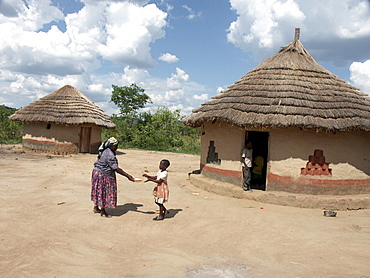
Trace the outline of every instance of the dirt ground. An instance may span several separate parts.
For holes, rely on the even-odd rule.
[[[97,155],[85,154],[66,156],[53,156],[23,152],[18,146],[2,145],[0,151],[0,202],[1,206],[0,221],[0,277],[225,277],[229,278],[236,277],[370,277],[370,210],[339,211],[337,217],[324,217],[322,210],[281,206],[215,195],[197,188],[190,184],[187,173],[198,168],[200,157],[192,155],[120,149],[117,155],[120,167],[137,178],[144,172],[156,174],[160,160],[166,158],[170,160],[169,177],[170,199],[167,205],[171,215],[163,221],[152,221],[158,210],[151,196],[153,183],[131,182],[118,175],[118,208],[109,210],[113,217],[109,219],[93,213],[90,198],[90,174]]]

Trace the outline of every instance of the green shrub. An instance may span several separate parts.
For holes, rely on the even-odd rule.
[[[0,143],[3,144],[9,144],[20,143],[22,142],[23,128],[23,123],[21,122],[15,121],[11,121],[8,117],[18,110],[17,109],[9,108],[4,105],[0,105]]]
[[[116,125],[116,130],[105,130],[103,133],[103,139],[112,136],[116,137],[121,142],[121,146],[125,148],[135,148],[148,150],[167,151],[184,153],[199,154],[200,150],[199,129],[190,128],[182,123],[180,113],[180,109],[172,112],[167,108],[160,108],[153,114],[146,112],[135,114],[136,113],[131,113],[125,116],[121,116],[113,115],[111,118]]]

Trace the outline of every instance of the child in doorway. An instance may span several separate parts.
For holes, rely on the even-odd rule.
[[[168,174],[167,169],[170,165],[169,161],[165,159],[163,159],[162,161],[161,159],[159,166],[159,170],[156,176],[150,176],[146,174],[141,175],[147,178],[146,182],[151,181],[155,183],[156,183],[156,185],[153,190],[153,194],[155,202],[159,207],[159,215],[156,217],[152,219],[156,221],[165,219],[164,218],[166,213],[168,213],[166,208],[164,207],[164,203],[168,201],[169,193],[167,181]]]

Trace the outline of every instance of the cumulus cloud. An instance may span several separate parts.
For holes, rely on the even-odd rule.
[[[179,61],[179,59],[175,56],[177,55],[173,55],[169,53],[164,53],[166,54],[162,54],[158,59],[168,63],[174,63]]]
[[[21,74],[12,74],[4,72],[1,72],[2,76],[6,76],[9,78],[0,83],[0,87],[2,94],[7,100],[7,105],[13,107],[18,108],[26,105],[58,89],[67,84],[74,86],[82,90],[85,88],[85,80],[80,76],[67,76],[59,77],[51,75],[47,75],[38,77],[33,76],[29,76]]]
[[[78,60],[72,64],[73,58],[78,58],[78,54],[66,49],[66,45],[70,42],[69,38],[60,32],[56,26],[52,28],[47,32],[38,32],[43,25],[53,20],[60,20],[64,18],[63,13],[55,7],[51,6],[51,1],[47,0],[35,1],[29,3],[27,8],[22,0],[13,0],[15,1],[4,0],[4,2],[12,5],[17,11],[17,15],[12,18],[0,13],[0,28],[2,32],[0,39],[0,68],[14,71],[28,73],[55,73],[63,75],[63,69],[68,69],[73,73],[81,72],[82,66]],[[55,62],[52,67],[49,62],[51,57]]]
[[[164,80],[147,76],[141,86],[150,97],[152,102],[144,111],[154,111],[159,107],[166,107],[173,111],[173,110],[180,109],[183,116],[190,112],[194,106],[196,107],[200,105],[206,97],[207,94],[203,95],[199,93],[208,90],[202,85],[191,81],[190,75],[180,68],[176,68],[174,73],[171,74],[171,76]]]
[[[185,82],[189,80],[189,75],[183,70],[179,68],[176,68],[176,73],[173,73],[170,78],[167,78],[167,84],[168,88],[175,89],[177,89],[181,88],[183,82],[185,81]]]
[[[143,69],[131,68],[130,66],[126,66],[124,69],[124,73],[122,76],[121,82],[123,85],[128,86],[134,83],[135,83],[140,86],[141,82],[145,82],[146,78],[150,77],[148,71]]]
[[[106,102],[110,94],[112,84],[120,85],[143,84],[148,73],[144,68],[152,67],[155,63],[151,55],[150,44],[165,35],[166,20],[167,14],[161,10],[155,5],[143,0],[120,1],[108,0],[103,1],[81,0],[84,5],[73,13],[64,13],[49,0],[28,1],[18,0],[0,0],[0,29],[2,33],[0,40],[0,89],[7,99],[7,103],[13,107],[19,107],[47,94],[67,84],[74,86],[87,95],[93,95],[98,102]],[[102,63],[114,66],[126,66],[122,75],[115,72],[94,74],[95,71],[102,68]]]
[[[150,44],[156,40],[163,37],[165,33],[163,28],[166,26],[166,20],[167,14],[157,8],[155,4],[151,4],[141,7],[128,2],[119,2],[117,3],[111,3],[107,8],[106,37],[106,41],[101,44],[98,49],[103,58],[119,64],[129,64],[140,68],[153,67],[154,63],[150,53]]]
[[[183,99],[184,95],[184,93],[183,89],[177,89],[175,90],[171,90],[167,91],[166,90],[165,99],[168,103],[174,103],[179,101]]]
[[[193,94],[193,98],[196,100],[201,101],[205,102],[204,101],[208,100],[209,96],[208,94],[204,94],[200,95],[195,94],[194,96]]]
[[[362,91],[370,95],[370,60],[368,60],[362,63],[360,62],[355,62],[351,64],[350,68],[350,78],[354,85],[355,86],[357,87]]]
[[[249,0],[230,0],[231,7],[238,15],[238,19],[231,23],[228,30],[227,39],[236,46],[246,51],[251,51],[258,60],[275,54],[279,48],[286,45],[294,39],[294,28],[301,28],[301,40],[316,60],[325,61],[331,61],[335,64],[345,66],[351,61],[362,60],[368,57],[368,45],[370,45],[370,12],[368,0],[329,0],[325,1],[317,0],[308,1],[304,0],[263,0],[259,1]]]
[[[153,4],[143,6],[137,5],[144,1],[122,2],[108,1],[84,1],[84,7],[79,11],[65,16],[57,7],[53,6],[51,0],[28,1],[27,3],[21,0],[3,0],[0,7],[12,7],[15,12],[5,12],[8,8],[0,15],[0,28],[2,32],[0,39],[0,64],[1,68],[27,74],[55,74],[61,76],[82,74],[101,67],[99,56],[120,65],[129,65],[141,68],[152,67],[155,63],[150,54],[150,44],[165,35],[166,18],[167,14],[163,12]],[[65,32],[61,31],[55,22],[65,22]],[[51,24],[49,31],[42,31],[45,24]]]
[[[180,102],[187,103],[190,97],[187,96],[187,93],[193,93],[187,90],[190,76],[183,70],[179,68],[176,68],[176,73],[172,73],[170,77],[166,79],[166,82],[148,82],[148,87],[152,87],[152,89],[154,84],[155,90],[148,89],[151,93],[150,96],[152,99],[154,107],[168,106],[172,106],[176,103]]]

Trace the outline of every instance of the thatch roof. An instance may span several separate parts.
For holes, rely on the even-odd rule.
[[[197,127],[208,121],[221,120],[242,127],[282,128],[294,126],[302,128],[332,131],[359,130],[370,131],[370,97],[333,74],[317,63],[306,50],[299,40],[299,28],[294,41],[281,49],[278,53],[267,59],[232,85],[197,108],[188,116],[183,119],[183,123],[189,126]]]
[[[44,97],[39,99],[20,109],[8,118],[15,121],[30,122],[45,122],[49,123],[73,125],[87,124],[91,124],[111,129],[115,129],[115,124],[110,119],[97,105],[78,90],[72,86],[66,85]]]

